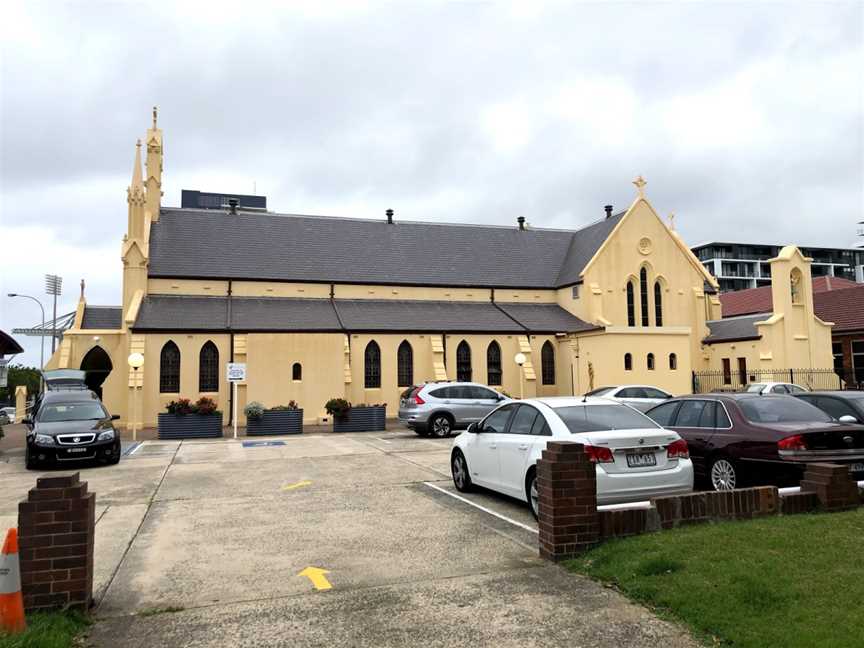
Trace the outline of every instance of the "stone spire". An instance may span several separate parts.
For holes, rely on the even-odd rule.
[[[162,195],[161,184],[163,161],[163,146],[162,133],[157,124],[158,114],[157,107],[154,105],[152,115],[152,127],[148,129],[146,137],[147,155],[146,167],[147,171],[146,183],[146,211],[149,215],[151,222],[157,222],[160,216],[161,200]]]
[[[127,237],[130,239],[141,239],[144,231],[144,220],[145,188],[143,180],[141,157],[141,142],[139,139],[136,144],[136,150],[131,183],[127,191],[128,217]]]

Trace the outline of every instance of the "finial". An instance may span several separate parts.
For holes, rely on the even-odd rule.
[[[80,297],[82,301],[84,298],[85,284],[85,280],[82,278],[80,282]]]
[[[674,212],[670,212],[669,217],[669,229],[673,231],[675,230],[675,216]]]
[[[637,188],[640,198],[645,198],[645,193],[644,188],[647,183],[640,174],[633,182],[633,183]]]
[[[152,127],[154,131],[155,130],[157,129],[157,106],[154,106],[152,111],[152,115],[153,125]]]

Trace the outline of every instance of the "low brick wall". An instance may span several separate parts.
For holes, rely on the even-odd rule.
[[[18,523],[20,568],[25,611],[29,612],[60,608],[86,609],[91,605],[93,586],[95,522],[95,494],[87,492],[87,482],[79,482],[79,473],[71,475],[37,479],[37,486],[30,490],[27,500],[19,503]]]
[[[855,481],[850,477],[847,466],[828,464],[808,464],[802,483],[800,493],[781,495],[775,486],[764,486],[724,492],[703,492],[652,499],[650,508],[629,508],[598,511],[596,503],[596,468],[584,453],[583,445],[571,442],[550,442],[538,463],[537,482],[539,497],[539,556],[555,561],[572,558],[603,540],[693,524],[820,511],[837,511],[855,508],[861,504],[861,495]]]

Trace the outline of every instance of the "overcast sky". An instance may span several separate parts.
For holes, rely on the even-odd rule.
[[[60,273],[65,281],[59,313],[73,310],[82,276],[90,304],[120,304],[120,242],[126,226],[126,199],[136,138],[144,136],[155,103],[164,137],[163,205],[179,205],[180,188],[265,194],[272,211],[381,218],[389,206],[403,219],[508,224],[523,214],[533,226],[579,227],[603,216],[603,204],[627,205],[634,197],[633,177],[645,175],[648,197],[663,216],[675,211],[677,228],[690,244],[717,239],[836,246],[854,245],[857,222],[864,219],[864,150],[862,84],[864,65],[864,2],[523,3],[376,3],[363,8],[319,1],[280,11],[247,3],[165,4],[32,3],[4,6],[0,71],[0,329],[31,325],[41,319],[35,303],[4,296],[11,291],[43,296],[43,273]],[[28,351],[14,360],[38,364],[38,338],[19,338]]]

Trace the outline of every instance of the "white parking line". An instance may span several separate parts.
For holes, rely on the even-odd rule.
[[[385,439],[383,439],[379,437],[374,437],[374,436],[370,438],[373,438],[383,442],[384,443],[391,444],[392,442]]]
[[[140,442],[130,453],[129,451],[129,456],[136,453],[144,444],[144,442]]]
[[[536,529],[517,521],[507,517],[487,508],[473,502],[467,499],[429,482],[423,482],[423,484],[480,510],[493,516],[533,533],[539,533],[538,529]]]

